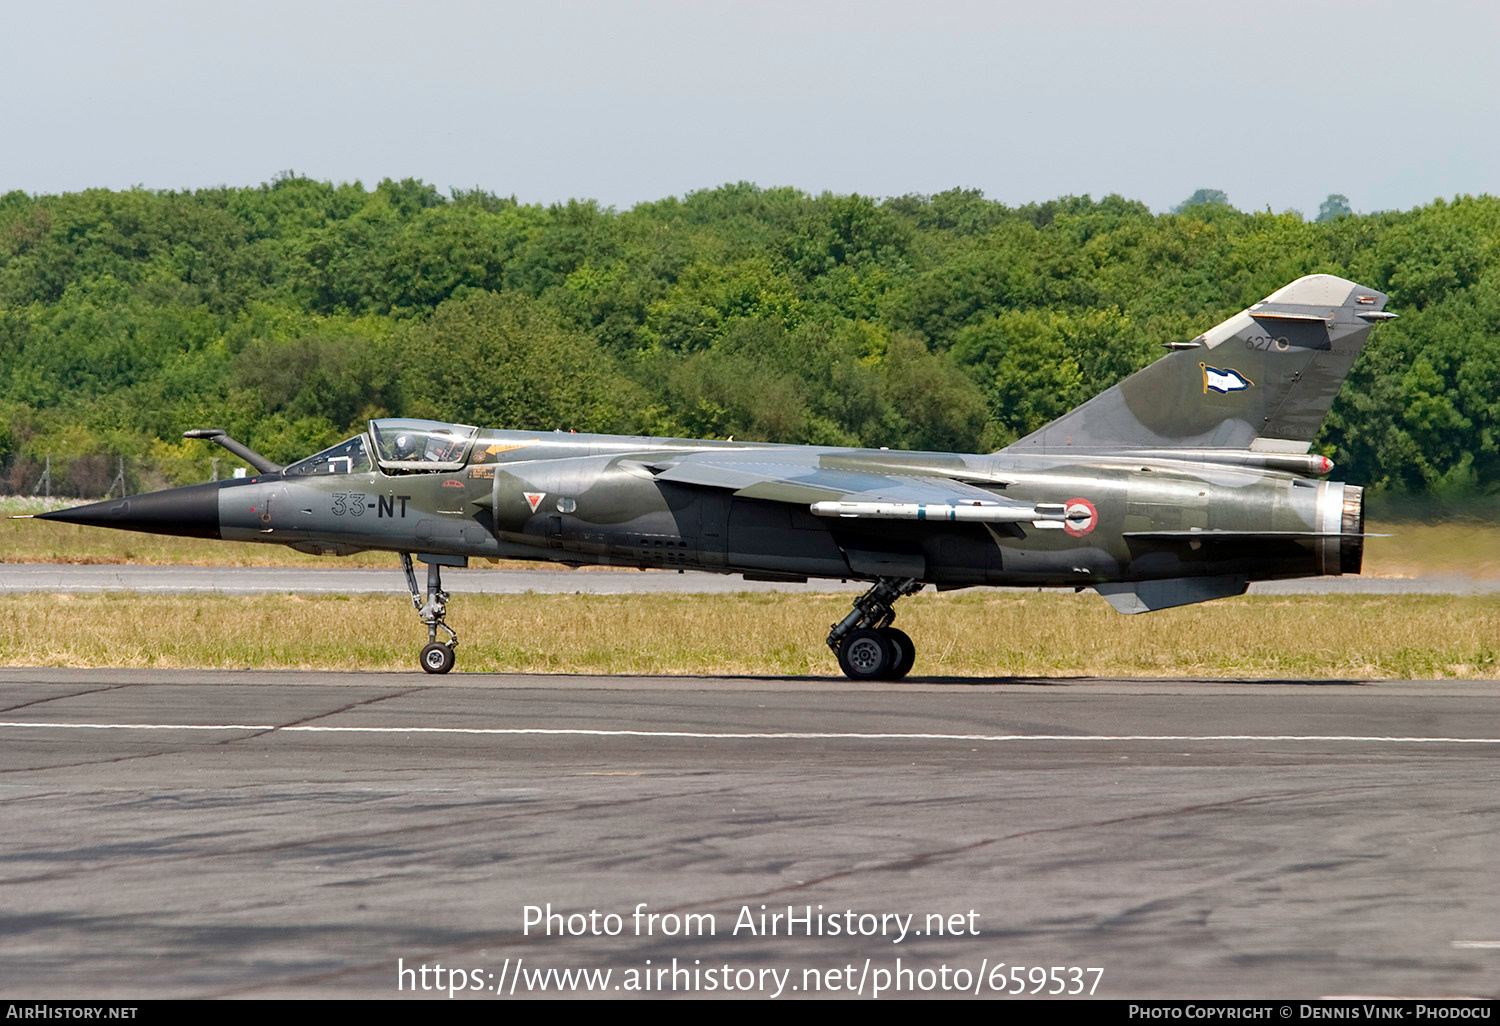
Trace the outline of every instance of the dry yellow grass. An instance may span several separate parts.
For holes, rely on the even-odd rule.
[[[1366,531],[1391,535],[1367,539],[1363,575],[1383,577],[1414,577],[1438,574],[1451,574],[1490,579],[1500,577],[1500,525],[1478,520],[1457,520],[1434,523],[1411,521],[1370,524]]]
[[[1119,616],[1094,595],[1005,593],[981,590],[957,594],[921,594],[902,603],[900,623],[920,647],[914,675],[965,678],[1076,676],[1181,676],[1275,678],[1488,678],[1500,675],[1500,597],[1394,596],[1247,597],[1141,616]],[[311,597],[115,596],[0,596],[0,662],[10,665],[411,670],[425,637],[407,604],[395,597]],[[761,594],[717,596],[573,595],[462,596],[449,619],[462,635],[459,670],[575,673],[837,675],[836,665],[822,641],[827,625],[845,613],[849,597]]]

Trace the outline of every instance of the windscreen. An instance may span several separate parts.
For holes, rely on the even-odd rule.
[[[365,437],[360,435],[304,459],[286,468],[284,476],[302,476],[318,474],[347,474],[369,472],[372,466],[366,447]]]

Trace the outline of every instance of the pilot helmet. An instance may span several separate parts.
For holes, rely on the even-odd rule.
[[[393,439],[393,452],[397,459],[409,459],[416,453],[416,443],[414,437],[408,433],[400,433]]]

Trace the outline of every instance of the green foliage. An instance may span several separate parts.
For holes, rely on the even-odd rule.
[[[372,318],[361,321],[327,320],[310,325],[307,331],[290,338],[256,336],[232,359],[230,371],[236,383],[253,391],[267,413],[282,414],[295,421],[314,417],[339,429],[356,428],[369,419],[386,416],[399,407],[397,369],[392,358],[394,349],[387,326]]]
[[[1316,221],[1321,222],[1331,221],[1338,218],[1351,215],[1352,211],[1347,197],[1341,194],[1329,194],[1321,204]]]
[[[958,367],[927,350],[919,340],[911,336],[894,335],[885,353],[883,394],[900,426],[887,443],[892,447],[944,451],[973,449],[986,425],[986,409],[982,392]]]
[[[1229,200],[1226,193],[1219,189],[1199,188],[1192,195],[1174,208],[1173,212],[1181,214],[1199,206],[1210,205],[1230,206]]]
[[[188,427],[221,426],[277,460],[292,460],[354,431],[371,415],[419,415],[535,430],[568,428],[854,445],[977,450],[1011,442],[1158,356],[1160,342],[1187,339],[1303,273],[1334,272],[1388,292],[1401,319],[1382,326],[1356,367],[1317,443],[1350,479],[1420,495],[1496,489],[1500,474],[1500,199],[1464,196],[1404,212],[1352,215],[1345,197],[1330,194],[1313,223],[1294,213],[1238,212],[1220,190],[1201,189],[1169,215],[1118,196],[1072,196],[1011,208],[966,189],[884,199],[734,183],[616,211],[585,200],[538,207],[473,188],[444,193],[418,180],[333,184],[287,172],[258,187],[171,192],[96,189],[56,196],[0,194],[0,463],[10,462],[7,481],[34,476],[31,462],[53,454],[55,475],[103,490],[121,454],[145,467],[141,483],[188,481],[208,467],[179,436]]]
[[[638,335],[646,348],[689,352],[711,347],[725,336],[732,323],[746,319],[776,319],[791,327],[798,321],[800,303],[795,285],[786,275],[778,273],[764,257],[726,266],[697,263],[688,268],[663,298],[648,306]]]
[[[407,331],[402,338],[399,367],[406,413],[479,425],[497,425],[536,430],[620,431],[630,427],[636,405],[633,387],[619,380],[611,361],[592,338],[563,326],[553,311],[527,296],[484,293],[444,303],[427,321]]]

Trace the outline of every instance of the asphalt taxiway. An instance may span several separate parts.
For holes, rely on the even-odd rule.
[[[995,966],[1101,968],[1096,997],[1496,996],[1500,969],[1500,681],[923,680],[862,685],[838,679],[700,678],[30,669],[0,672],[0,994],[5,997],[408,996],[437,977],[398,977],[398,965],[464,970],[466,987],[530,978],[516,969],[610,969],[604,992],[649,968],[698,969],[785,969],[783,998],[810,987],[893,985],[905,967],[911,986],[962,977],[989,995]],[[556,912],[621,916],[617,936],[562,919],[553,936],[525,927],[527,905]],[[741,917],[790,909],[823,932],[734,930]],[[828,934],[829,917],[862,927],[911,913],[910,930]],[[691,912],[713,936],[668,935]],[[642,935],[634,911],[662,917]]]

